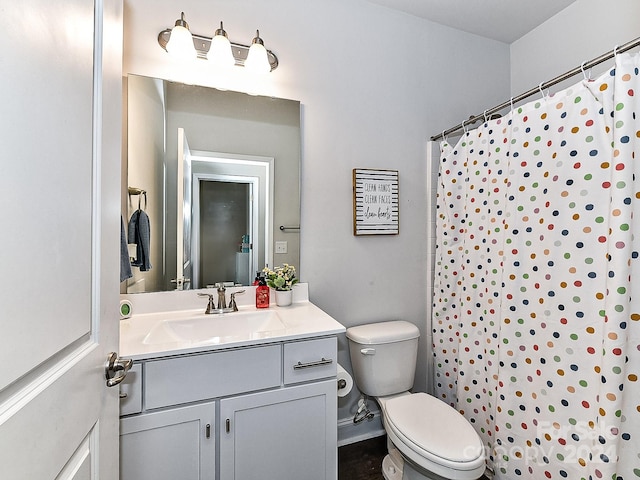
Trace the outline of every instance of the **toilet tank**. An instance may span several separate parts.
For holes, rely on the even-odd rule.
[[[415,325],[405,321],[390,321],[347,328],[346,332],[356,385],[361,392],[369,396],[377,397],[400,393],[408,390],[413,386],[416,365],[419,331]]]

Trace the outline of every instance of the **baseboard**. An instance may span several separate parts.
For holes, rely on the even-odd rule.
[[[382,424],[382,421],[379,410],[378,412],[371,412],[375,415],[370,420],[365,420],[355,425],[352,418],[340,419],[338,422],[338,447],[381,436],[385,434],[384,428]]]

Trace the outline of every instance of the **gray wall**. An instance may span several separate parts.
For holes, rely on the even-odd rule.
[[[429,136],[504,100],[509,94],[509,46],[358,0],[237,0],[233,2],[185,0],[178,7],[172,0],[125,0],[125,72],[299,100],[302,105],[302,161],[301,278],[309,283],[311,300],[347,327],[364,323],[400,318],[417,324],[422,333],[415,389],[426,390],[428,377],[427,360],[430,354],[427,306],[430,302],[427,280],[428,209],[432,206],[428,194],[430,171],[426,156]],[[222,18],[231,41],[248,43],[258,27],[267,47],[279,55],[280,67],[265,78],[255,80],[239,68],[226,75],[213,74],[204,60],[187,66],[173,64],[155,40],[159,31],[172,25],[183,10],[193,32],[211,36],[213,27]],[[384,237],[353,237],[352,168],[398,169],[399,173],[400,215],[400,235]],[[355,410],[359,392],[355,391],[339,401],[339,417],[348,423]],[[351,369],[345,337],[340,338],[339,361],[347,370]]]
[[[142,273],[136,266],[132,268],[133,277],[121,286],[126,292],[126,287],[131,288],[130,292],[141,291],[153,291],[165,289],[163,248],[164,242],[163,226],[165,157],[164,158],[165,101],[162,83],[149,78],[131,77],[127,87],[137,93],[128,97],[129,109],[124,110],[127,116],[125,123],[128,131],[127,156],[132,161],[125,161],[123,165],[128,185],[124,186],[123,191],[127,191],[127,186],[143,189],[147,191],[145,211],[150,217],[150,254],[151,270]],[[138,206],[138,201],[142,200],[142,208],[145,208],[145,199],[138,196],[126,197],[122,210],[126,223]],[[175,278],[175,266],[173,270]]]
[[[617,45],[621,45],[640,36],[640,3],[636,0],[616,0],[605,2],[601,0],[578,0],[528,34],[511,44],[511,88],[513,96],[519,94],[580,65],[613,49]],[[592,79],[612,65],[612,61],[609,61],[593,69]],[[582,80],[581,76],[576,76],[561,85],[551,88],[552,92]]]

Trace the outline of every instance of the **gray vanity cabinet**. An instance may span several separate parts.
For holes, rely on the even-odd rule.
[[[251,480],[304,478],[308,480],[337,480],[337,390],[336,377],[337,339],[331,336],[185,355],[170,356],[138,361],[136,374],[124,381],[120,391],[128,396],[122,400],[121,421],[121,480]]]
[[[120,437],[120,480],[202,480],[215,478],[215,438],[214,434],[215,402],[201,404],[170,409],[122,419]]]
[[[220,419],[222,432],[220,436],[220,478],[232,480],[287,479],[327,480],[336,478],[336,415],[336,380],[322,382],[220,400]]]

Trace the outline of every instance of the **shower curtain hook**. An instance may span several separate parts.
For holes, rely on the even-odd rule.
[[[489,110],[485,110],[483,113],[485,122],[486,123],[488,122],[487,115],[487,111]]]
[[[441,135],[443,140],[448,143],[448,139],[447,139],[445,134],[446,130],[443,130]]]
[[[580,68],[583,74],[583,77],[585,81],[591,81],[591,70],[589,70],[588,78],[584,68],[586,62],[583,61]]]
[[[615,45],[613,52],[614,56],[614,58],[617,57],[618,53],[617,51],[619,47],[619,45]]]
[[[542,96],[542,99],[546,99],[545,92],[544,94],[543,86],[545,82],[541,82],[539,85],[539,90]]]
[[[512,112],[514,110],[513,97],[510,97],[510,106]]]
[[[465,126],[465,122],[464,120],[461,124],[461,126],[465,134],[469,133],[468,132]]]

